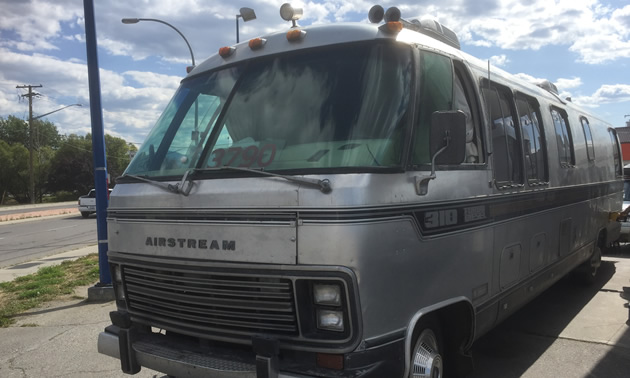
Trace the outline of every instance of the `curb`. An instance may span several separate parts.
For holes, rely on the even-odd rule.
[[[31,221],[36,220],[43,218],[51,218],[67,216],[80,214],[77,208],[73,207],[74,208],[68,208],[49,210],[41,210],[37,211],[13,214],[0,215],[0,225],[12,224]]]

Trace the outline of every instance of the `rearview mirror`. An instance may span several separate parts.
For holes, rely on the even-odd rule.
[[[432,114],[430,133],[430,156],[435,159],[435,164],[440,165],[457,165],[462,163],[465,158],[466,134],[466,115],[460,110],[455,111],[437,111]]]

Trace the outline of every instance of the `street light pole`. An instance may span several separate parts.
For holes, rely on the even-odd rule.
[[[141,21],[149,21],[161,23],[168,26],[177,32],[182,38],[185,42],[188,48],[190,53],[193,67],[195,65],[195,61],[193,51],[188,41],[184,35],[174,26],[167,22],[158,19],[148,18],[124,18],[121,20],[123,24],[133,24],[137,23]]]
[[[162,20],[150,18],[124,18],[120,21],[124,24],[133,24],[137,23],[141,21],[148,21],[157,22],[166,25],[176,31],[182,38],[186,44],[189,50],[191,56],[192,66],[193,69],[196,65],[192,48],[185,36],[174,26],[169,23]],[[199,101],[195,100],[195,109],[194,130],[192,138],[193,140],[197,141],[198,133],[198,102]],[[187,67],[187,72],[191,72],[188,69]]]
[[[32,118],[34,120],[41,118],[54,113],[72,106],[77,106],[81,107],[83,105],[78,103],[76,104],[71,104],[55,110]]]
[[[236,43],[239,43],[239,18],[243,18],[243,21],[246,22],[257,18],[256,17],[254,10],[250,8],[244,7],[239,10],[240,13],[236,15]]]

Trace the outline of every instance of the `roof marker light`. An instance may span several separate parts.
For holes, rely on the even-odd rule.
[[[221,47],[219,50],[219,55],[224,58],[226,58],[230,56],[234,53],[236,49],[234,47],[228,46],[224,46],[226,47]]]
[[[403,24],[399,21],[391,21],[393,22],[388,22],[380,26],[379,25],[379,30],[383,31],[385,33],[392,34],[396,34],[400,32],[403,28]]]
[[[249,45],[250,49],[255,50],[262,48],[265,44],[266,44],[267,40],[262,38],[254,38],[249,41]]]
[[[286,37],[289,42],[296,42],[301,40],[305,37],[306,33],[306,31],[298,29],[294,29],[287,32]]]

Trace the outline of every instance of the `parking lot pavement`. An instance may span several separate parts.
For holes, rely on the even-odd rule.
[[[487,378],[534,377],[538,378],[593,377],[620,378],[630,376],[630,328],[627,324],[629,310],[623,306],[627,302],[619,296],[623,286],[630,286],[630,247],[624,247],[615,255],[604,257],[596,285],[587,287],[576,285],[570,278],[562,280],[475,343],[472,350],[476,368],[469,378]],[[115,309],[114,302],[90,303],[82,298],[53,302],[19,316],[17,323],[8,328],[0,328],[0,377],[129,377],[120,371],[120,361],[98,353],[96,347],[98,334],[109,324],[108,313]],[[164,377],[160,373],[144,368],[136,377]],[[87,297],[87,286],[76,293],[83,298]]]
[[[80,299],[51,302],[41,308],[30,311],[18,317],[16,324],[8,328],[0,328],[0,378],[48,377],[97,378],[120,377],[130,377],[120,372],[120,361],[98,353],[96,346],[98,335],[110,323],[108,314],[115,309],[114,302],[100,303],[90,303]],[[144,369],[134,377],[142,378],[153,377],[163,377],[163,375],[152,370]],[[87,286],[77,289],[76,295],[87,298]]]
[[[493,377],[596,377],[618,378],[630,376],[630,340],[629,311],[624,305],[628,302],[619,296],[625,286],[630,286],[630,247],[626,246],[615,255],[604,257],[598,278],[594,285],[587,287],[576,283],[569,277],[563,279],[476,342],[472,349],[476,369],[470,378]]]

